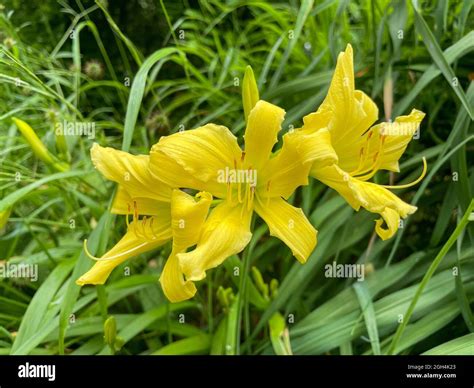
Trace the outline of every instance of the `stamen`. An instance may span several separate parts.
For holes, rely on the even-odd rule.
[[[245,211],[246,207],[242,205],[241,207],[240,205],[240,217],[243,218],[244,214],[244,209]]]
[[[250,202],[251,200],[251,187],[248,183],[245,188],[245,204],[247,209],[249,209],[251,204]]]
[[[373,130],[370,130],[370,131],[367,136],[366,139],[364,146],[361,147],[359,154],[359,160],[358,167],[353,171],[349,174],[352,176],[356,174],[361,173],[361,170],[365,163],[370,152],[370,144],[369,142],[373,134]],[[367,152],[366,153],[363,151],[367,150]]]
[[[98,258],[91,254],[87,247],[87,239],[85,239],[84,242],[84,250],[86,255],[91,259],[97,261],[105,261],[118,259],[124,256],[134,252],[140,249],[148,244],[148,242],[146,242],[142,243],[137,246],[130,249],[122,252],[119,254],[104,258]]]
[[[139,238],[146,239],[146,235],[145,237],[139,229],[140,225],[140,222],[137,204],[137,203],[134,199],[133,204],[134,209],[133,218],[133,224],[131,224],[131,228],[132,228],[135,235]]]
[[[423,164],[423,170],[419,178],[418,178],[414,181],[410,183],[402,185],[380,185],[385,188],[392,189],[399,189],[408,188],[413,186],[417,184],[426,176],[427,170],[427,165],[426,158],[424,157],[422,158]]]
[[[127,229],[128,229],[130,225],[129,220],[129,216],[131,212],[131,208],[130,203],[127,204],[128,207],[128,211],[126,215],[126,221]]]
[[[373,157],[373,163],[367,168],[361,171],[355,173],[351,173],[350,175],[360,180],[367,180],[373,177],[378,170],[380,166],[381,162],[381,158],[382,152],[384,145],[386,137],[382,132],[380,135],[380,140],[379,147],[377,151]],[[366,157],[369,153],[368,151]]]
[[[150,224],[151,225],[149,225],[152,232],[152,240],[156,240],[157,238],[157,236],[153,229],[153,225],[154,219],[155,218],[151,217]]]
[[[138,214],[137,203],[134,199],[133,203],[134,209],[134,215],[133,219],[134,221],[138,220]]]
[[[247,210],[249,211],[251,208],[252,207],[255,194],[255,186],[249,186],[250,190],[249,189],[250,195],[250,197],[247,202]]]
[[[232,187],[230,181],[227,181],[227,193],[226,197],[232,205],[233,202],[232,199]]]
[[[148,236],[147,235],[146,230],[146,226],[147,220],[148,220],[146,216],[144,216],[143,220],[141,222],[142,229],[143,235],[144,236],[146,240],[150,240]]]

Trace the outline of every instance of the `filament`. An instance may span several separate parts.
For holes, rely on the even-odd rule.
[[[361,147],[359,155],[359,161],[357,169],[350,173],[351,176],[361,172],[361,170],[367,159],[367,157],[370,151],[370,145],[369,141],[371,138],[373,134],[373,130],[371,130],[367,135],[365,143],[363,147]]]
[[[130,203],[127,204],[128,207],[128,211],[126,215],[126,220],[127,230],[130,226],[129,219],[129,214],[130,216],[131,210]]]
[[[426,158],[424,157],[422,158],[423,164],[423,170],[420,176],[414,181],[410,183],[402,185],[380,185],[385,188],[392,189],[399,189],[408,188],[413,186],[417,184],[426,176],[427,170],[427,165]]]
[[[91,254],[87,246],[87,239],[85,239],[83,245],[85,254],[91,259],[97,261],[105,261],[118,259],[124,256],[134,252],[142,248],[148,244],[148,242],[145,242],[138,245],[132,248],[115,255],[108,257],[99,258]]]
[[[374,176],[380,166],[381,162],[381,157],[386,137],[386,136],[380,133],[380,141],[379,146],[377,151],[374,155],[372,164],[367,168],[361,171],[357,171],[349,174],[360,180],[367,180]],[[369,152],[367,149],[367,156]]]

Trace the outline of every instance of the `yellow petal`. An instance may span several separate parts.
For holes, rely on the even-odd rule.
[[[374,102],[363,92],[356,90],[354,93],[353,109],[349,112],[339,109],[334,114],[337,119],[328,127],[331,133],[332,141],[333,146],[339,158],[339,166],[346,171],[351,171],[357,168],[359,164],[360,154],[360,150],[364,145],[365,140],[361,135],[377,120],[378,114],[378,109]],[[339,116],[349,115],[347,120],[342,120]]]
[[[312,161],[309,157],[301,154],[299,150],[300,143],[302,142],[300,137],[288,134],[283,137],[283,146],[275,156],[269,160],[263,168],[259,172],[257,194],[263,197],[280,197],[289,198],[299,186],[308,184],[308,176]]]
[[[395,234],[398,229],[400,220],[400,216],[397,211],[388,207],[380,213],[383,218],[376,220],[376,232],[382,240],[386,240],[390,238]],[[384,220],[387,228],[382,227]]]
[[[247,211],[243,206],[233,206],[226,202],[222,202],[213,209],[203,227],[202,234],[196,248],[190,252],[178,254],[178,258],[183,272],[187,280],[196,281],[202,280],[206,276],[205,271],[219,265],[227,258],[242,251],[249,242],[251,238],[250,226],[251,212]]]
[[[175,253],[172,253],[166,263],[160,278],[160,282],[165,296],[173,303],[179,302],[185,300],[192,298],[196,292],[196,288],[193,282],[189,281],[186,281],[180,267],[178,259]]]
[[[355,210],[359,210],[361,206],[371,212],[380,214],[384,218],[377,221],[376,226],[376,233],[384,240],[390,238],[395,234],[399,226],[400,218],[406,218],[409,214],[413,214],[417,209],[416,207],[406,203],[390,191],[383,187],[371,182],[365,182],[354,178],[335,165],[318,169],[312,169],[311,174],[317,179],[328,186],[338,191]],[[387,229],[382,228],[383,219],[387,223]]]
[[[255,209],[258,214],[269,225],[270,234],[282,240],[291,250],[293,254],[301,263],[305,263],[317,244],[317,232],[308,220],[301,209],[294,207],[281,198],[273,198],[268,201],[257,201]]]
[[[169,202],[158,201],[154,199],[142,197],[132,197],[122,185],[118,185],[118,189],[113,202],[111,212],[115,214],[133,215],[135,208],[139,215],[150,215],[161,216],[170,211],[170,206]]]
[[[226,185],[215,181],[211,181],[205,182],[198,179],[194,176],[175,160],[160,151],[158,146],[154,145],[150,154],[150,159],[149,170],[151,174],[169,186],[175,188],[188,188],[201,191],[207,191],[220,198],[224,198],[227,191]]]
[[[277,140],[277,135],[281,128],[281,124],[285,114],[284,110],[274,105],[260,99],[251,111],[248,118],[247,126],[244,137],[245,139],[245,168],[259,169],[263,164],[267,162],[270,156],[273,147]]]
[[[323,111],[319,109],[318,111],[311,113],[307,115],[303,118],[304,125],[303,127],[305,132],[312,133],[328,127],[331,120],[333,116],[332,112],[328,110],[327,111]]]
[[[194,197],[180,190],[173,190],[171,206],[173,241],[173,250],[164,267],[160,280],[164,292],[167,298],[173,303],[185,300],[193,297],[196,292],[196,288],[192,281],[186,280],[180,266],[176,254],[185,250],[189,247],[196,244],[199,238],[202,227],[206,219],[210,205],[212,201],[212,196],[206,192],[199,193]]]
[[[377,125],[371,128],[373,132],[368,145],[369,153],[364,167],[367,168],[377,156],[380,158],[378,169],[382,169],[399,172],[399,168],[398,161],[406,149],[407,146],[413,137],[425,115],[423,112],[413,109],[409,115],[397,117],[393,123],[389,123],[385,122]],[[383,134],[384,140],[382,145],[380,144],[381,138]],[[377,151],[380,155],[374,155]]]
[[[173,246],[176,251],[182,251],[197,243],[201,232],[201,229],[206,219],[212,200],[212,194],[205,192],[200,192],[194,197],[180,190],[174,190],[172,196],[171,208],[173,239]]]
[[[331,115],[327,127],[331,134],[332,144],[339,158],[339,165],[346,171],[352,171],[358,168],[360,149],[363,145],[362,134],[377,120],[378,114],[378,109],[374,102],[365,94],[359,90],[355,90],[354,80],[353,57],[352,47],[348,45],[345,51],[339,54],[336,67],[328,92],[327,96],[318,110],[319,116],[312,114],[304,118],[304,125],[302,129],[313,128],[315,120],[327,119],[327,114]]]
[[[361,205],[365,201],[361,198],[357,197],[357,191],[353,191],[347,180],[351,179],[350,175],[335,165],[320,167],[314,165],[309,174],[326,185],[334,189],[357,211],[359,210]]]
[[[316,131],[300,129],[290,134],[285,135],[284,137],[294,137],[298,143],[297,145],[299,153],[305,161],[309,161],[318,167],[328,166],[338,162],[338,157],[332,145],[331,134],[327,128],[323,128]]]
[[[132,155],[126,152],[107,147],[102,147],[95,143],[91,149],[91,158],[94,165],[102,174],[106,178],[119,184],[126,190],[131,197],[142,197],[154,199],[160,201],[170,201],[171,192],[171,188],[154,178],[149,172],[148,168],[149,160],[149,156],[145,155]]]
[[[126,233],[118,243],[98,260],[90,270],[79,278],[75,283],[79,285],[92,284],[104,284],[113,269],[128,259],[143,253],[157,248],[171,239],[171,220],[168,211],[168,218],[149,217],[146,222],[142,220],[131,223]]]
[[[161,152],[176,162],[195,178],[203,182],[217,182],[218,172],[227,168],[238,168],[235,167],[242,157],[242,152],[238,144],[235,136],[225,127],[212,124],[209,124],[199,128],[177,133],[170,136],[162,137],[158,143],[152,147],[151,159],[156,152]],[[152,163],[153,174],[155,174],[163,168],[156,163]],[[185,187],[181,185],[176,187]]]

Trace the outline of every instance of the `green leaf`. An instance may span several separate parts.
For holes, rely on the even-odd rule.
[[[474,209],[474,198],[470,204],[466,212],[458,224],[456,228],[448,240],[444,245],[431,264],[428,270],[420,283],[410,304],[403,317],[403,321],[398,328],[388,351],[388,354],[393,354],[398,342],[404,331],[412,315],[416,305],[422,294],[424,289],[435,272],[437,268],[451,247],[456,241],[461,232],[463,231],[469,221],[469,215]]]
[[[400,100],[394,107],[394,117],[404,114],[419,94],[425,90],[432,80],[441,74],[441,72],[437,65],[430,65],[428,68],[419,79],[415,85],[411,88],[407,95]],[[467,35],[463,37],[458,41],[443,51],[443,56],[447,63],[451,64],[459,58],[474,50],[474,31],[470,31]]]
[[[474,355],[474,333],[466,335],[437,346],[422,354],[424,355],[440,355],[444,356],[453,355]]]
[[[148,74],[152,67],[156,65],[161,60],[172,55],[172,54],[181,53],[177,48],[164,48],[155,52],[143,62],[133,81],[128,102],[125,120],[122,147],[122,151],[129,151],[137,121],[138,116],[141,106],[145,90]]]
[[[374,355],[381,355],[379,337],[375,313],[370,292],[365,282],[356,282],[352,285],[355,291],[360,305],[361,310],[364,316],[365,321],[367,330],[369,337]]]
[[[62,355],[64,351],[64,340],[70,316],[72,312],[80,292],[81,287],[75,284],[75,280],[77,279],[89,269],[92,262],[82,249],[74,267],[71,277],[68,282],[64,297],[61,304],[59,320],[59,351]],[[94,254],[96,253],[99,246],[100,241],[104,228],[107,223],[110,213],[107,212],[102,216],[93,232],[89,235],[88,244],[89,250]]]
[[[294,48],[297,43],[301,33],[304,25],[309,15],[314,3],[314,0],[303,0],[298,14],[294,30],[292,30],[292,35],[289,39],[289,42],[286,48],[282,58],[279,62],[278,67],[273,76],[270,85],[270,89],[276,86],[278,83],[289,58]]]
[[[195,307],[195,302],[183,302],[167,305],[163,305],[139,315],[135,320],[125,327],[118,332],[117,336],[123,339],[124,345],[137,335],[142,332],[152,324],[157,321],[166,317],[169,312],[179,311]],[[105,354],[107,352],[107,348],[104,348],[101,354]]]
[[[28,354],[37,344],[31,344],[32,337],[37,338],[41,334],[45,336],[49,334],[48,328],[55,324],[54,320],[44,321],[49,309],[54,309],[57,305],[53,301],[62,284],[69,275],[74,265],[74,261],[68,260],[58,264],[38,290],[31,301],[21,323],[16,337],[11,350],[11,354]],[[30,340],[29,346],[24,345]]]
[[[468,113],[471,119],[474,120],[474,110],[472,106],[469,102],[462,88],[458,79],[451,68],[436,39],[422,16],[417,9],[417,4],[416,0],[412,0],[415,17],[415,24],[423,39],[425,45],[432,58],[442,73]]]
[[[81,176],[88,174],[90,172],[84,171],[69,171],[67,172],[62,172],[53,174],[40,179],[21,188],[11,193],[5,197],[0,201],[0,212],[6,210],[10,208],[17,202],[31,192],[45,184],[52,181]]]
[[[206,334],[201,334],[196,336],[176,341],[170,344],[163,347],[157,351],[151,354],[156,355],[194,355],[207,354],[210,348],[211,342],[211,336]]]

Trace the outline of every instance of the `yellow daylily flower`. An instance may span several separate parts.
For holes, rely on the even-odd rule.
[[[196,292],[196,288],[192,281],[185,280],[180,267],[177,255],[197,243],[204,223],[206,219],[212,200],[212,195],[206,192],[201,192],[196,195],[196,198],[180,190],[174,189],[172,195],[171,210],[172,224],[173,244],[172,251],[164,267],[160,280],[164,292],[168,299],[174,302],[185,300],[193,297]]]
[[[375,228],[378,235],[384,240],[392,237],[398,229],[400,220],[415,212],[417,208],[404,202],[387,189],[408,187],[419,182],[426,174],[426,162],[423,158],[424,168],[421,177],[409,185],[392,187],[368,182],[379,170],[399,171],[398,161],[413,136],[425,114],[415,109],[408,115],[399,117],[392,123],[385,122],[372,126],[378,117],[378,109],[374,102],[363,92],[355,89],[354,81],[353,54],[351,45],[347,45],[345,52],[340,53],[327,96],[317,111],[304,117],[304,126],[293,135],[300,140],[299,150],[310,159],[315,158],[314,154],[320,152],[319,148],[314,148],[315,137],[323,133],[330,138],[329,142],[337,154],[337,161],[331,165],[323,165],[316,160],[311,169],[310,174],[321,182],[334,189],[357,211],[362,207],[371,212],[380,214],[382,218],[377,220]],[[386,227],[382,226],[385,221]]]
[[[164,137],[150,151],[150,172],[172,187],[204,190],[222,200],[211,212],[204,225],[194,250],[177,254],[179,264],[187,280],[196,281],[203,279],[206,271],[219,265],[228,257],[242,251],[251,239],[250,223],[254,211],[268,224],[271,235],[280,239],[292,250],[293,254],[300,262],[304,263],[316,245],[317,232],[309,222],[301,209],[292,206],[286,201],[298,186],[307,184],[311,161],[303,159],[297,149],[298,142],[285,134],[282,148],[273,156],[272,151],[285,114],[284,110],[260,99],[248,115],[245,136],[245,151],[241,150],[236,138],[227,127],[212,124]],[[330,138],[317,135],[321,142],[318,163],[329,165],[334,162],[335,154],[329,144],[321,144]]]
[[[165,265],[160,279],[164,293],[170,301],[175,302],[191,298],[197,290],[192,283],[184,280],[183,275],[176,263],[176,254],[195,244],[197,239],[196,234],[200,229],[208,212],[212,197],[209,193],[199,193],[194,197],[179,190],[174,190],[150,174],[148,167],[150,157],[146,155],[135,156],[128,153],[94,144],[91,150],[91,158],[95,167],[108,179],[118,183],[117,193],[110,212],[127,216],[127,231],[120,241],[100,258],[93,257],[87,250],[87,241],[85,241],[86,254],[97,261],[91,269],[76,281],[77,285],[94,284],[103,284],[115,267],[132,257],[157,248],[174,238],[173,250]],[[128,224],[128,216],[133,214],[133,221]]]

